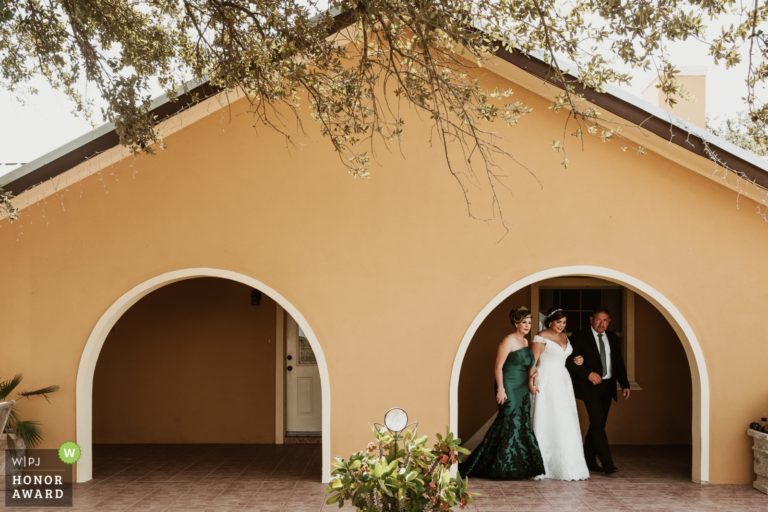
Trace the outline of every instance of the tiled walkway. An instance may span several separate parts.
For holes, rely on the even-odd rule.
[[[655,447],[615,447],[612,452],[620,471],[610,477],[594,473],[589,481],[581,482],[536,481],[516,482],[494,482],[475,479],[470,481],[473,490],[484,495],[473,504],[477,512],[505,511],[697,511],[768,511],[768,496],[755,490],[751,486],[717,485],[704,486],[690,482],[690,449]]]
[[[320,483],[320,445],[252,446],[188,446],[97,446],[93,481],[75,485],[74,510],[103,511],[144,511],[183,510],[291,512],[338,510],[335,506],[325,506],[325,486]],[[684,450],[641,447],[617,447],[614,454],[621,471],[612,477],[596,475],[586,482],[525,481],[521,482],[496,482],[472,479],[470,483],[472,490],[482,494],[470,509],[477,512],[508,511],[768,511],[768,497],[747,486],[701,486],[689,482],[689,456]]]

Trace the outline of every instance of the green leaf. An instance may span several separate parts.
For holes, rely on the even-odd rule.
[[[57,391],[61,388],[57,385],[51,385],[37,390],[29,391],[25,391],[19,392],[20,397],[29,398],[35,396],[43,396],[47,401],[48,399],[47,395]]]
[[[36,421],[22,421],[16,422],[13,426],[15,433],[24,440],[27,447],[35,447],[42,441],[43,437],[39,427],[40,423]]]
[[[19,385],[23,378],[23,374],[16,374],[12,379],[0,382],[0,401],[4,401],[10,399],[10,395],[17,386]]]

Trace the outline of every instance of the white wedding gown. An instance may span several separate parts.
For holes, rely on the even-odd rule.
[[[545,349],[540,356],[537,379],[538,392],[534,399],[533,426],[545,467],[543,478],[561,480],[584,480],[589,478],[589,472],[584,458],[582,440],[573,387],[569,373],[565,366],[565,362],[574,350],[569,342],[565,350],[557,343],[536,334],[532,342],[546,344]]]

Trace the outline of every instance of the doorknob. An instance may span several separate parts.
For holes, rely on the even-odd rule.
[[[287,371],[292,371],[293,367],[290,365],[287,366]]]
[[[289,360],[289,361],[293,359],[293,356],[289,354],[288,356],[287,354],[287,360]]]

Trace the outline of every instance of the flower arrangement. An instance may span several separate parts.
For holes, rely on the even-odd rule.
[[[416,427],[409,427],[401,433],[396,433],[374,426],[373,431],[375,440],[369,443],[366,450],[357,452],[347,459],[336,458],[331,480],[327,489],[329,495],[327,504],[338,504],[340,509],[347,500],[359,511],[370,512],[405,512],[446,511],[457,505],[463,508],[474,498],[468,490],[468,479],[451,476],[450,467],[456,463],[459,454],[469,454],[468,450],[460,446],[460,440],[449,431],[443,436],[436,434],[437,441],[431,448],[427,446],[427,436],[416,436]]]

